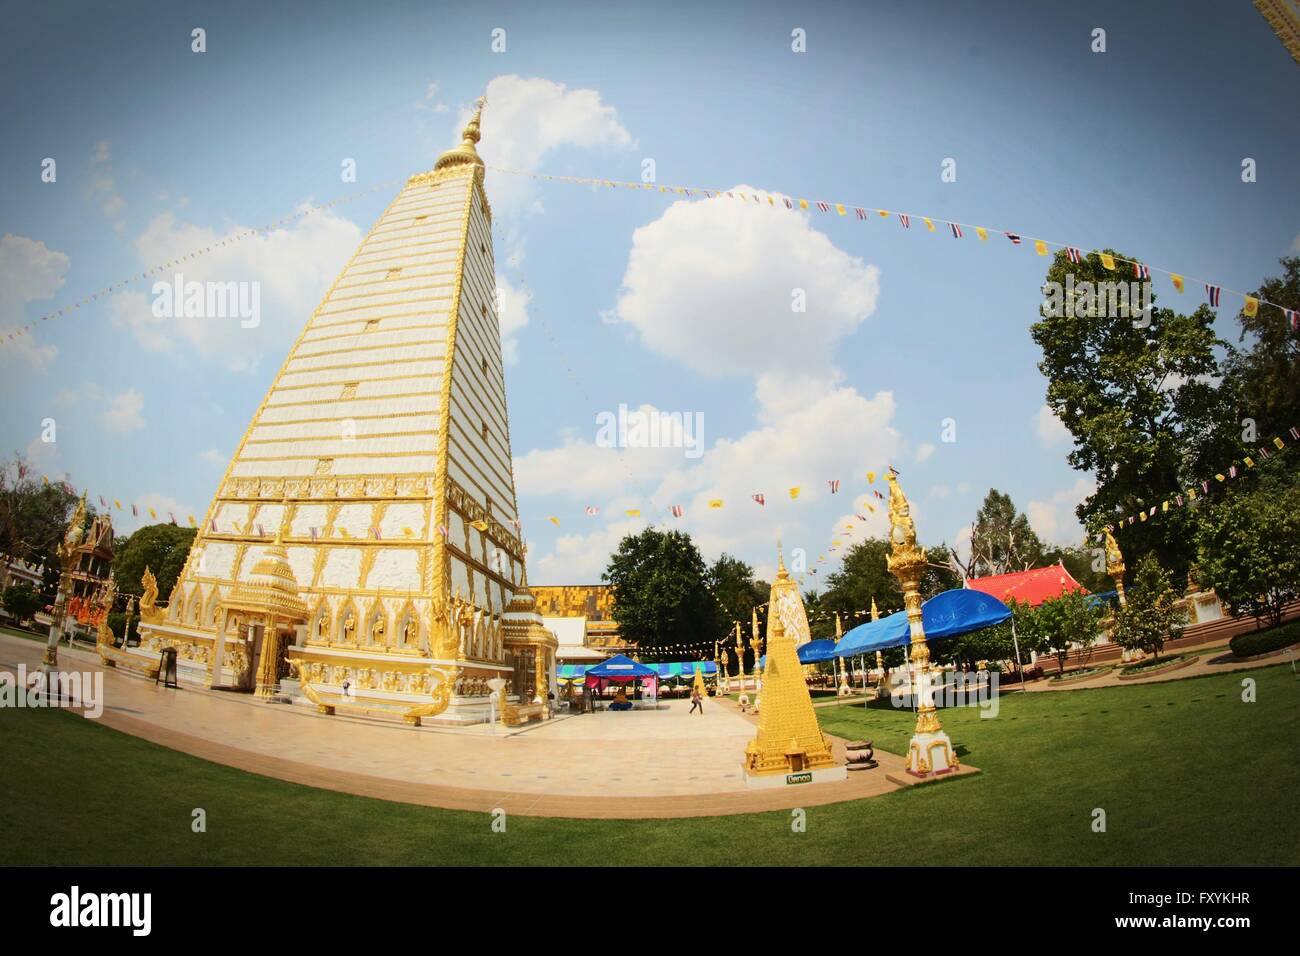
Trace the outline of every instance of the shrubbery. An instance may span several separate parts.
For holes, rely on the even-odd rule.
[[[1294,621],[1283,625],[1265,630],[1237,635],[1230,640],[1229,647],[1236,657],[1249,657],[1270,652],[1300,641],[1300,621]]]

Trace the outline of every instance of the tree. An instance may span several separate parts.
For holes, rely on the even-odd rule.
[[[1043,555],[1043,565],[1061,563],[1075,580],[1093,593],[1101,593],[1112,590],[1114,586],[1112,580],[1106,575],[1104,549],[1100,547],[1090,548],[1071,546],[1050,548]]]
[[[1115,640],[1120,646],[1130,650],[1137,649],[1157,657],[1166,640],[1174,640],[1181,634],[1185,611],[1175,603],[1179,596],[1171,587],[1169,573],[1159,562],[1154,553],[1147,553],[1139,560],[1132,585],[1126,589],[1126,605],[1116,611]]]
[[[742,629],[742,646],[748,647],[752,639],[750,633],[751,613],[754,608],[768,600],[769,588],[763,583],[755,580],[751,566],[741,560],[724,553],[710,568],[708,574],[708,584],[717,606],[717,618],[712,630],[719,634],[733,628],[735,622],[740,622]],[[741,666],[751,671],[753,666],[752,654],[747,654],[748,664],[742,659]]]
[[[1281,624],[1284,606],[1300,595],[1300,492],[1300,478],[1274,461],[1260,469],[1263,476],[1255,489],[1234,489],[1224,501],[1202,509],[1197,541],[1199,556],[1198,576],[1202,584],[1213,588],[1234,614],[1249,613],[1259,620],[1267,619],[1274,626]]]
[[[34,564],[45,563],[46,573],[41,590],[47,602],[53,601],[59,575],[58,548],[79,498],[63,482],[47,482],[40,479],[30,463],[18,456],[11,461],[0,463],[0,554],[7,554]],[[87,502],[88,517],[94,517],[94,506]]]
[[[184,528],[168,523],[144,526],[131,535],[114,552],[113,570],[119,593],[140,596],[143,590],[141,582],[146,565],[156,577],[160,599],[170,594],[182,570],[196,534],[196,528]]]
[[[881,538],[870,538],[850,546],[844,555],[840,568],[826,576],[826,590],[819,601],[821,609],[829,613],[839,612],[843,615],[854,614],[871,606],[873,597],[880,608],[902,607],[902,593],[897,580],[888,570],[886,561],[890,548],[888,540]]]
[[[1240,327],[1239,341],[1251,340],[1251,347],[1246,351],[1232,350],[1225,364],[1225,385],[1230,386],[1238,402],[1242,428],[1253,423],[1254,437],[1243,436],[1244,445],[1266,441],[1300,423],[1300,327],[1290,324],[1277,309],[1261,305],[1254,317],[1241,312],[1237,316]],[[1256,297],[1300,312],[1300,255],[1280,259],[1283,275],[1266,279],[1254,293]]]
[[[38,592],[25,582],[8,586],[0,596],[0,600],[7,614],[14,620],[20,624],[31,620],[33,616],[44,604],[44,600]]]
[[[719,614],[717,604],[708,588],[707,571],[703,558],[688,533],[648,528],[638,534],[624,536],[602,579],[612,586],[615,616],[622,636],[641,649],[653,652],[669,650],[671,645],[690,643],[716,635],[715,628]]]
[[[1098,636],[1103,609],[1081,592],[1073,591],[1043,602],[1035,610],[1036,635],[1041,648],[1051,652],[1057,658],[1058,672],[1062,674],[1071,649],[1075,649],[1081,665],[1086,664]]]
[[[973,576],[997,575],[1041,566],[1044,562],[1044,547],[1024,514],[1017,512],[1011,497],[991,487],[972,525],[971,552],[968,573]]]
[[[1217,356],[1228,347],[1213,331],[1214,312],[1203,304],[1188,316],[1152,303],[1148,314],[1131,303],[1088,301],[1100,283],[1129,283],[1126,264],[1119,263],[1119,271],[1107,270],[1095,252],[1076,265],[1061,251],[1049,267],[1041,320],[1030,329],[1043,354],[1039,367],[1048,380],[1047,405],[1075,438],[1068,463],[1095,476],[1098,488],[1078,509],[1079,518],[1094,532],[1120,515],[1158,504],[1232,457],[1239,447],[1232,390],[1216,387],[1222,370]],[[1132,557],[1154,550],[1166,566],[1185,573],[1193,553],[1194,519],[1180,508],[1155,521],[1127,528],[1126,550]]]

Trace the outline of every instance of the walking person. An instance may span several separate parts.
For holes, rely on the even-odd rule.
[[[698,709],[702,716],[702,699],[697,688],[693,688],[691,695],[691,707],[688,713],[693,713]]]

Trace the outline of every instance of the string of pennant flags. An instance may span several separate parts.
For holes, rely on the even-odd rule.
[[[1049,256],[1052,249],[1063,250],[1072,263],[1079,264],[1090,255],[1079,246],[1029,235],[1021,231],[1002,229],[935,217],[835,201],[809,200],[763,191],[728,190],[548,174],[491,166],[494,172],[536,180],[651,191],[690,198],[721,199],[757,204],[789,211],[817,211],[824,215],[853,216],[856,221],[866,222],[875,218],[894,219],[909,231],[915,218],[931,233],[946,232],[954,239],[964,239],[970,231],[982,242],[997,234],[1004,236],[1013,246],[1031,245],[1039,256]],[[1207,302],[1215,308],[1219,307],[1224,292],[1242,298],[1242,313],[1254,317],[1264,305],[1278,309],[1293,328],[1300,329],[1300,312],[1251,294],[1230,289],[1217,282],[1194,277],[1109,253],[1097,251],[1096,255],[1104,268],[1112,272],[1130,272],[1135,279],[1149,280],[1153,272],[1167,276],[1176,292],[1183,293],[1189,282],[1204,287]]]
[[[1111,524],[1106,525],[1106,530],[1113,532],[1121,528],[1148,521],[1178,508],[1188,507],[1209,495],[1213,483],[1224,484],[1237,478],[1243,473],[1243,469],[1254,469],[1258,461],[1265,460],[1296,445],[1288,445],[1286,440],[1279,435],[1256,448],[1253,455],[1248,454],[1234,460],[1209,478],[1203,478],[1160,502],[1135,513],[1120,518]],[[1300,429],[1292,425],[1286,433],[1293,443],[1300,442]]]
[[[406,177],[384,182],[360,191],[348,194],[322,204],[306,206],[290,214],[258,227],[238,231],[205,246],[197,248],[177,258],[163,262],[110,284],[63,307],[40,316],[27,323],[8,330],[0,342],[8,343],[25,335],[30,335],[40,323],[71,315],[94,302],[137,282],[143,281],[222,248],[227,247],[257,236],[269,234],[272,230],[326,210],[363,198],[381,190],[390,189],[406,181]]]
[[[953,239],[964,239],[972,231],[979,241],[987,241],[991,234],[1002,234],[1014,247],[1030,243],[1040,257],[1049,255],[1052,249],[1064,250],[1071,262],[1078,264],[1090,255],[1082,247],[1009,230],[929,216],[834,201],[798,199],[765,191],[742,191],[547,174],[490,165],[493,172],[537,180],[652,191],[691,198],[720,199],[754,203],[787,210],[811,211],[847,217],[851,211],[857,221],[895,218],[904,229],[910,229],[914,218],[920,221],[929,233],[937,233],[941,224]],[[404,183],[408,177],[400,177],[319,205],[306,207],[257,228],[242,230],[208,245],[125,278],[15,328],[7,330],[0,342],[7,343],[33,332],[40,323],[74,313],[102,297],[201,256],[311,215]],[[1135,279],[1149,280],[1154,271],[1167,277],[1176,291],[1183,294],[1189,282],[1203,286],[1208,304],[1217,309],[1225,292],[1242,299],[1242,313],[1254,317],[1262,306],[1276,308],[1293,327],[1300,330],[1300,311],[1203,279],[1100,251],[1095,253],[1103,267],[1112,272],[1130,271]]]
[[[682,518],[685,514],[685,506],[674,503],[666,506],[665,510],[674,518]],[[761,492],[755,492],[748,497],[759,507],[765,507],[768,503],[768,494]],[[726,498],[707,498],[708,510],[720,510],[725,508]],[[804,492],[806,486],[799,485],[789,487],[787,493],[791,500],[798,500]],[[622,510],[623,516],[629,518],[639,518],[643,516],[646,509],[636,507]],[[835,478],[826,481],[830,495],[839,494],[841,487],[841,479]],[[587,517],[598,517],[601,513],[601,507],[588,504],[583,507],[583,514]],[[549,515],[546,520],[557,527],[563,526],[559,515]],[[877,475],[876,471],[867,471],[866,476],[868,484],[874,484]],[[865,500],[860,505],[869,512],[874,514],[876,506]],[[872,489],[872,496],[879,500],[886,500],[887,496],[877,489]],[[865,515],[855,513],[855,517],[862,521],[869,520]]]

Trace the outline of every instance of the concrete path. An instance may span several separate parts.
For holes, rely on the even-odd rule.
[[[101,668],[96,653],[61,648],[61,669],[104,673],[104,709],[100,721],[110,727],[204,759],[292,782],[390,800],[485,812],[498,808],[529,815],[598,818],[706,816],[814,806],[877,795],[907,786],[902,758],[877,751],[880,768],[853,773],[843,782],[749,791],[740,772],[744,749],[756,728],[731,702],[706,701],[704,714],[689,714],[689,701],[666,702],[661,710],[565,716],[509,732],[484,726],[465,728],[419,728],[361,718],[321,716],[309,707],[263,703],[247,695],[188,687],[170,690],[127,672]],[[42,644],[0,633],[0,668],[11,671],[24,662],[30,671],[39,666]],[[843,741],[835,741],[836,754],[843,760]]]

